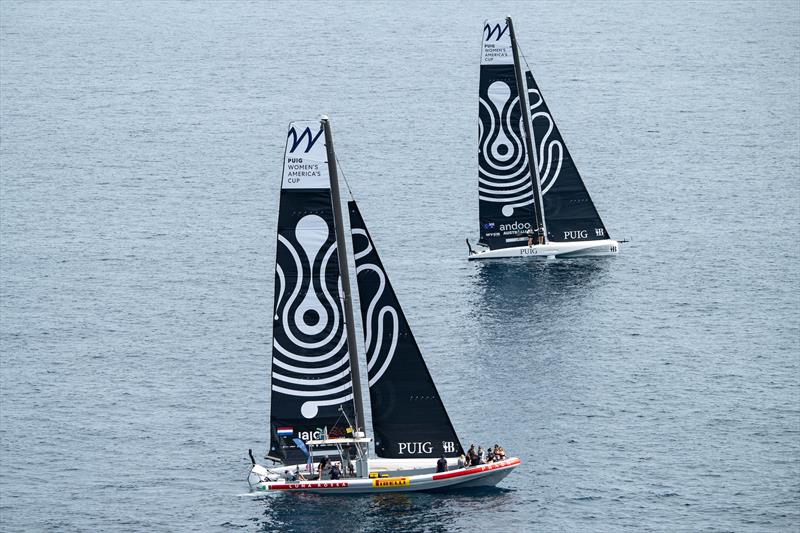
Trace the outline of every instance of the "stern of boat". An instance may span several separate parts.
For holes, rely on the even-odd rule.
[[[251,490],[256,490],[259,484],[278,480],[279,476],[263,466],[258,464],[254,464],[248,474],[248,483]]]

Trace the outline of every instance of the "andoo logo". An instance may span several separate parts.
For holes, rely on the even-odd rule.
[[[488,24],[487,23],[484,28],[485,40],[489,41],[496,32],[497,34],[495,41],[499,41],[508,28],[507,22],[501,30],[500,24],[495,24],[493,27]]]
[[[306,141],[306,145],[304,153],[308,153],[317,141],[323,132],[322,128],[314,135],[310,128],[306,127],[299,137],[294,127],[291,127],[288,133],[288,137],[292,138],[292,143],[289,152],[293,154],[305,139]]]
[[[532,229],[532,224],[527,222],[523,223],[515,221],[514,223],[510,224],[504,224],[500,226],[499,230],[504,232],[509,231],[516,231],[520,232]]]

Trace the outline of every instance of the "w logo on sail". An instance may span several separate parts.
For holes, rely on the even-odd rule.
[[[495,41],[499,41],[502,37],[504,33],[508,30],[508,26],[507,22],[502,28],[499,23],[492,26],[487,23],[484,28],[484,40],[489,41],[496,33]]]
[[[308,153],[320,137],[323,132],[322,128],[314,135],[311,128],[307,127],[303,130],[302,134],[298,135],[294,127],[289,128],[288,137],[292,139],[290,148],[288,152],[293,153],[299,148],[305,139],[306,143],[304,153]]]

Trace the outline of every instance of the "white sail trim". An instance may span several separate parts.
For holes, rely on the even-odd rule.
[[[484,188],[479,186],[479,191],[489,194],[507,194],[505,195],[513,194],[524,191],[531,192],[531,184],[527,183],[522,186],[515,189],[496,189],[498,190]]]
[[[511,104],[506,106],[505,101],[492,99],[491,105],[479,97],[479,102],[486,110],[490,118],[489,132],[481,147],[486,163],[490,165],[492,169],[501,171],[519,166],[523,161],[525,151],[523,139],[514,132],[511,122],[511,113],[519,97],[515,97]],[[514,143],[517,147],[515,159],[505,164],[498,164],[486,157],[491,154],[493,159],[504,159],[497,149],[498,145]],[[501,121],[505,123],[507,131],[511,134],[511,138],[506,135],[501,123],[495,122],[495,112],[493,112],[492,107]],[[509,176],[500,176],[492,174],[489,169],[483,168],[483,172],[498,179],[509,179]],[[509,109],[508,113],[503,116],[503,109]],[[501,84],[508,87],[504,82],[495,82],[495,84]],[[510,88],[507,95],[510,97]],[[490,143],[494,136],[494,142]],[[509,155],[513,152],[509,150]],[[501,141],[509,141],[507,143]]]
[[[480,199],[484,201],[498,203],[507,203],[526,199],[530,197],[532,200],[532,192],[529,193],[512,197],[508,197],[496,198],[481,196]],[[526,205],[530,202],[525,202],[527,203],[517,205]]]
[[[302,262],[297,252],[292,244],[282,236],[278,234],[278,241],[286,247],[294,260],[298,274],[297,278],[297,282],[292,292],[284,306],[282,318],[285,326],[285,331],[288,338],[295,344],[300,347],[310,349],[318,348],[324,346],[330,342],[338,331],[340,318],[338,310],[338,304],[329,293],[325,283],[321,283],[323,293],[331,306],[333,314],[333,324],[330,333],[323,339],[317,342],[305,342],[301,341],[292,333],[288,314],[301,289],[303,278]],[[320,276],[324,281],[324,273],[336,247],[335,241],[326,252],[320,267],[321,271]],[[344,335],[342,331],[338,333]],[[313,262],[311,267],[313,270]]]
[[[399,333],[399,321],[397,313],[392,307],[384,307],[380,312],[378,316],[378,329],[376,345],[373,351],[370,364],[368,370],[373,366],[380,352],[383,336],[383,326],[384,322],[383,317],[387,314],[392,315],[392,324],[393,332],[391,338],[391,344],[383,363],[377,373],[369,379],[368,384],[370,386],[379,381],[382,376],[388,368],[394,356],[397,344]]]
[[[318,411],[318,407],[341,404],[353,399],[353,393],[337,398],[326,400],[314,400],[305,402],[301,407],[301,413],[305,418],[310,419],[316,417]]]
[[[272,390],[279,392],[287,395],[299,397],[315,397],[324,396],[337,393],[351,388],[351,383],[349,382],[334,388],[323,390],[302,391],[298,390],[284,388],[273,384]]]
[[[532,113],[531,119],[532,123],[538,118],[547,119],[548,127],[544,134],[535,139],[537,142],[537,151],[539,155],[538,162],[538,170],[541,177],[542,189],[542,195],[546,194],[555,183],[560,174],[564,152],[564,145],[557,139],[549,139],[555,128],[554,120],[551,115],[544,111],[532,112],[544,102],[537,90],[529,90],[529,94],[535,94],[538,98],[536,104],[531,104],[530,108]],[[545,148],[547,151],[547,157],[545,157]],[[554,162],[557,163],[553,170]],[[553,153],[557,150],[557,156]]]
[[[359,235],[364,236],[367,242],[367,247],[363,250],[359,252],[354,252],[354,262],[369,254],[373,249],[371,242],[365,230],[358,228],[352,228],[352,235]]]
[[[342,335],[336,346],[324,354],[317,356],[305,356],[293,353],[282,347],[278,341],[274,341],[275,348],[282,354],[295,361],[311,363],[316,362],[323,361],[338,353],[344,345],[346,341],[346,336]]]
[[[284,362],[277,358],[272,359],[275,365],[288,371],[304,374],[322,374],[336,369],[349,360],[349,354],[345,353],[345,355],[332,364],[325,367],[313,368],[300,367],[294,366]]]
[[[373,347],[373,319],[376,307],[385,290],[386,280],[384,273],[377,265],[370,263],[356,267],[357,275],[365,271],[371,271],[378,275],[379,287],[369,304],[364,322],[365,330],[365,344],[367,348],[367,369],[369,374],[377,362],[381,352],[383,340],[384,315],[389,314],[392,318],[392,329],[391,342],[386,355],[377,373],[372,374],[367,384],[371,386],[378,381],[388,368],[395,354],[399,333],[399,319],[397,311],[389,306],[384,306],[379,312],[377,317],[378,329]],[[353,233],[366,236],[366,231],[355,229]]]
[[[295,378],[283,375],[276,372],[272,372],[272,378],[288,383],[306,386],[317,386],[338,381],[350,373],[350,369],[348,368],[343,371],[333,376],[317,379],[311,379]],[[316,369],[317,373],[322,373],[317,369]]]

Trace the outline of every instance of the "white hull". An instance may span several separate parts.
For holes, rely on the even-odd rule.
[[[619,242],[611,239],[602,240],[563,242],[552,242],[545,244],[535,244],[531,246],[523,246],[481,251],[468,256],[469,260],[508,258],[543,259],[616,255],[619,251]]]
[[[286,481],[281,479],[276,481],[261,482],[255,485],[255,493],[286,492],[302,492],[326,494],[351,494],[368,493],[377,494],[393,492],[407,492],[494,486],[520,464],[519,458],[510,458],[503,461],[439,473],[418,474],[405,476],[372,478],[351,478],[336,480],[308,481]],[[263,468],[256,465],[254,469]]]

